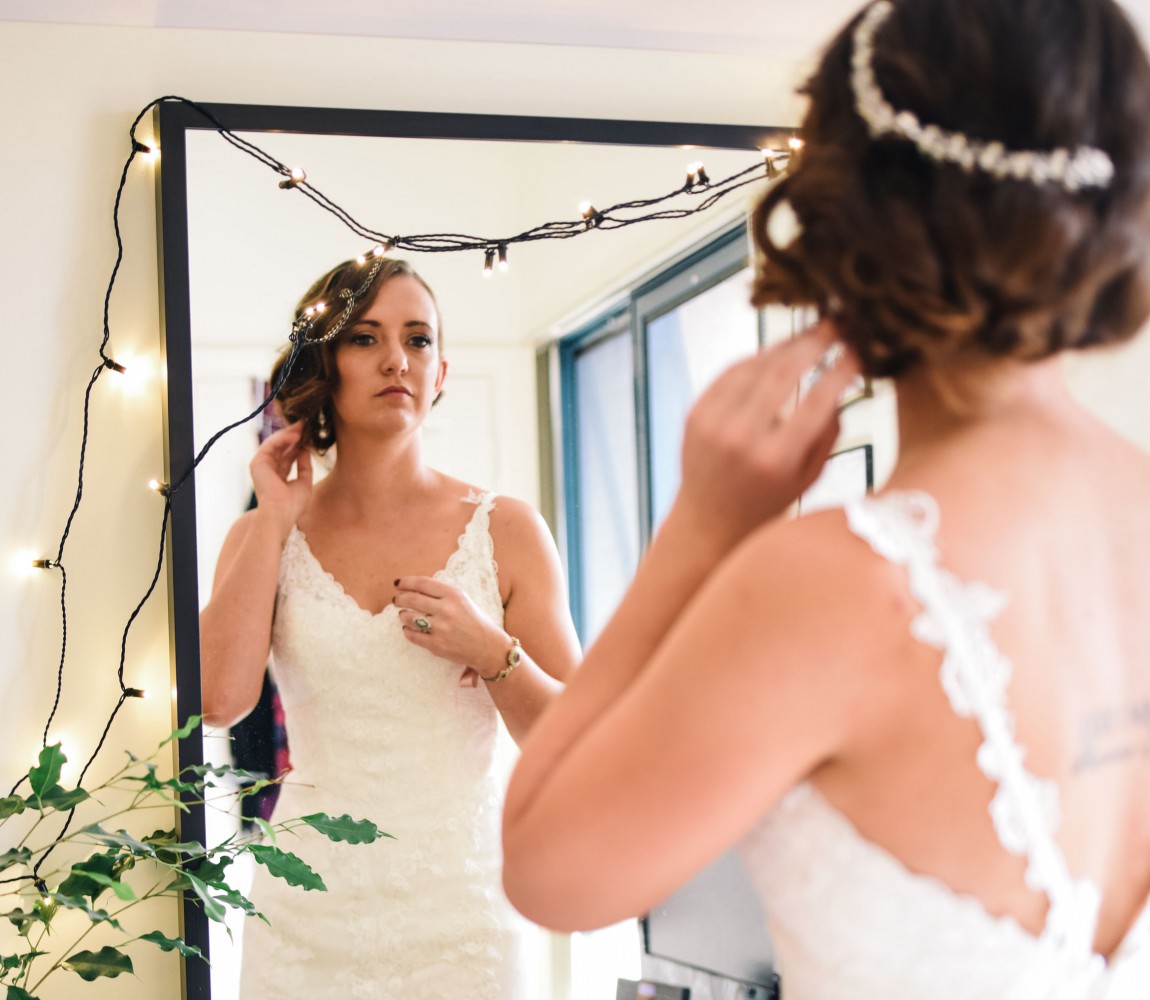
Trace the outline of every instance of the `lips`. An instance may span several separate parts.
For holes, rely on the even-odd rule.
[[[402,386],[388,386],[379,392],[376,396],[384,396],[397,394],[410,396],[411,394],[407,388]]]

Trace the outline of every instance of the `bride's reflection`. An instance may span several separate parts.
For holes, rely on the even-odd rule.
[[[587,308],[599,308],[624,281],[683,251],[739,214],[736,198],[720,212],[514,251],[509,273],[483,278],[481,256],[431,253],[413,261],[435,289],[446,316],[446,353],[452,361],[442,401],[422,420],[422,457],[427,465],[501,493],[490,516],[493,531],[509,496],[544,501],[536,439],[536,346],[576,327]],[[214,133],[188,130],[187,237],[194,439],[199,444],[252,408],[252,379],[263,385],[289,328],[292,302],[326,263],[363,249],[307,201],[249,174]],[[397,232],[441,231],[516,232],[544,219],[567,217],[584,194],[608,204],[675,186],[687,161],[701,154],[672,148],[553,143],[412,139],[276,133],[274,151],[284,162],[301,164],[343,204]],[[230,526],[249,504],[252,486],[248,469],[258,439],[251,423],[222,438],[196,472],[195,511],[200,604],[208,600],[217,560]],[[560,996],[590,977],[605,996],[619,977],[639,974],[639,944],[633,927],[598,941],[558,941],[531,927],[536,978],[531,996]],[[345,930],[372,914],[347,900],[330,876],[336,869],[357,886],[362,880],[357,867],[398,847],[383,840],[375,845],[350,847],[335,866],[305,843],[296,851],[328,881],[331,891],[323,895],[293,890],[291,913],[277,921],[256,884],[254,901],[283,933],[297,925],[299,954],[313,954],[319,940],[307,930],[313,909],[338,908]],[[330,804],[335,813],[360,813],[395,835],[403,804],[387,797],[364,804],[360,772],[385,763],[360,749],[345,754],[318,746],[315,752],[344,770],[351,794]],[[292,765],[276,816],[287,817],[312,808],[291,800],[296,786],[313,782],[301,774],[298,696],[285,681],[286,722],[292,729]],[[239,950],[212,927],[212,1000],[235,1000]],[[308,527],[301,530],[316,560],[370,614],[380,608],[324,547],[323,526]],[[474,507],[456,500],[455,520],[433,521],[431,511],[408,512],[402,537],[442,528],[440,557],[454,545]],[[721,177],[745,168],[759,154],[732,148],[705,153],[711,174]],[[439,781],[433,755],[421,761],[412,748],[398,765],[421,792]],[[232,744],[227,727],[206,731],[205,757],[225,762]],[[235,832],[234,818],[208,809],[209,839],[218,842]],[[380,561],[375,583],[443,568],[433,562],[390,571]],[[502,777],[510,770],[514,749],[501,726],[495,767]],[[344,439],[315,462],[316,495],[324,464],[348,459]],[[260,921],[236,919],[234,937],[251,941],[264,932]],[[334,683],[344,660],[333,640],[323,683]],[[459,163],[468,163],[468,176],[482,179],[483,200],[470,197],[475,184],[459,184]],[[478,699],[480,687],[452,688],[453,704]],[[385,995],[388,972],[380,961],[370,996]],[[410,903],[416,913],[440,905],[427,893]],[[513,570],[494,538],[500,577]],[[377,709],[366,692],[357,693],[356,711]],[[621,954],[608,960],[599,950],[617,945]],[[506,626],[531,651],[526,634]],[[528,586],[515,599],[539,598]]]
[[[348,812],[374,820],[397,839],[362,848],[315,839],[299,851],[324,877],[330,892],[300,907],[295,890],[259,869],[251,896],[270,923],[252,922],[245,928],[241,998],[382,996],[514,999],[531,995],[521,955],[522,924],[503,900],[499,882],[499,782],[493,768],[498,715],[515,740],[525,734],[579,659],[557,552],[546,527],[532,507],[436,471],[424,461],[421,429],[448,376],[437,303],[429,288],[404,260],[371,258],[342,263],[315,282],[296,308],[297,325],[312,316],[304,347],[281,358],[279,400],[288,425],[261,444],[249,468],[258,504],[231,527],[219,555],[211,598],[200,614],[204,719],[213,726],[231,725],[256,705],[269,655],[283,705],[292,764],[275,809],[279,816]],[[329,474],[313,486],[312,453],[335,450]]]

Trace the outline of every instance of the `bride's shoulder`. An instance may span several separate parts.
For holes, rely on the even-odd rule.
[[[876,640],[886,635],[888,651],[904,646],[916,608],[908,588],[905,569],[882,555],[852,527],[852,514],[860,508],[857,504],[770,523],[749,536],[730,557],[728,571],[736,577],[737,585],[753,588],[762,607],[784,608],[787,619],[797,627],[809,625],[811,630],[842,634],[864,633]],[[868,509],[875,501],[868,499],[861,504]]]

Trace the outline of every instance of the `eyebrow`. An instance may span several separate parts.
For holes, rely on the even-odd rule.
[[[418,320],[408,320],[403,325],[404,329],[415,328],[423,328],[434,331],[435,328],[430,324],[424,321]],[[367,326],[375,328],[379,328],[381,325],[379,321],[365,318],[359,318],[348,326],[352,327]]]

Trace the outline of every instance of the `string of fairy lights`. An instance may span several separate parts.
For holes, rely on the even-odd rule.
[[[260,415],[277,395],[302,350],[336,336],[352,312],[356,301],[369,289],[385,255],[396,251],[416,253],[471,252],[481,256],[483,276],[508,269],[511,246],[547,240],[576,238],[592,231],[610,231],[653,221],[680,219],[705,212],[731,193],[751,183],[774,178],[784,171],[803,143],[793,136],[785,149],[761,149],[762,157],[743,170],[713,182],[701,161],[688,165],[684,182],[665,194],[626,201],[600,209],[587,201],[579,205],[577,217],[546,222],[519,233],[495,237],[450,233],[397,234],[380,231],[364,225],[310,182],[303,167],[289,167],[252,142],[228,129],[206,108],[186,98],[168,95],[152,100],[140,110],[129,128],[130,149],[119,178],[112,216],[117,251],[104,298],[99,359],[84,389],[76,492],[54,555],[31,558],[32,570],[59,572],[61,637],[54,699],[40,741],[45,747],[62,698],[68,647],[68,622],[66,549],[75,518],[83,501],[93,387],[107,372],[124,377],[129,370],[109,353],[111,301],[125,252],[120,226],[120,205],[135,159],[157,160],[161,150],[136,134],[143,119],[155,106],[172,101],[184,104],[203,117],[222,139],[272,170],[281,189],[302,194],[371,246],[357,258],[364,271],[364,281],[342,302],[343,312],[318,339],[310,336],[329,304],[317,303],[291,326],[289,354],[264,400],[254,410],[212,434],[188,466],[168,483],[153,479],[149,486],[164,498],[155,570],[122,630],[116,675],[120,693],[78,778],[79,786],[106,742],[117,715],[128,700],[146,697],[144,689],[125,684],[128,643],[132,627],[155,591],[163,566],[173,496],[184,487],[219,438]],[[54,846],[40,856],[32,874],[0,880],[0,884],[30,879],[39,883],[39,868]],[[55,843],[66,834],[76,811],[69,811]],[[21,777],[8,794],[14,794],[27,778]]]

